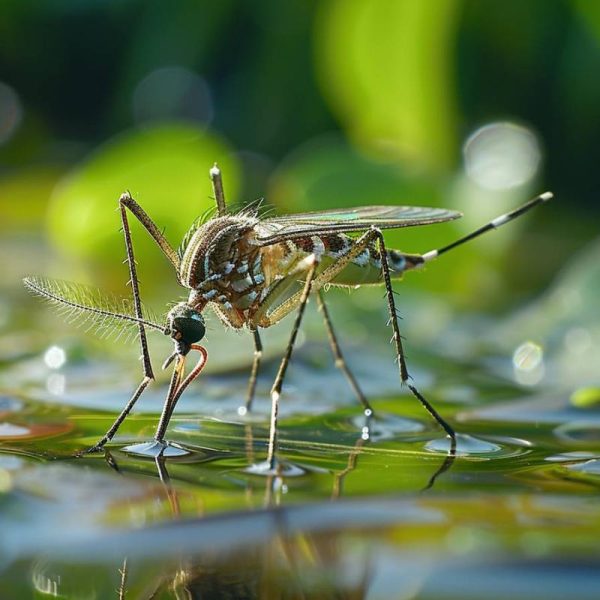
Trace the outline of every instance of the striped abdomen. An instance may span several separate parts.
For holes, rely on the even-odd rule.
[[[285,243],[289,249],[308,254],[314,253],[320,258],[322,265],[319,270],[325,269],[333,262],[344,259],[355,245],[356,239],[343,234],[335,234],[326,236],[314,236],[289,240]],[[377,244],[374,240],[359,254],[350,260],[342,272],[332,279],[330,283],[334,285],[349,286],[376,284],[382,282],[381,255],[377,248]],[[387,250],[387,260],[392,278],[401,278],[404,272],[422,264],[423,260],[420,255],[412,254],[406,254],[396,250]]]

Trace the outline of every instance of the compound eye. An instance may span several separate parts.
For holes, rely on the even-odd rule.
[[[203,338],[205,334],[205,328],[204,321],[200,315],[196,315],[189,317],[178,317],[173,320],[173,328],[181,334],[181,340],[188,344],[194,344]]]

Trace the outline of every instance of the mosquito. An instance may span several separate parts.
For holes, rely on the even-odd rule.
[[[409,376],[398,319],[392,281],[490,230],[500,227],[553,197],[551,192],[543,193],[516,209],[500,216],[447,246],[421,254],[411,254],[387,248],[382,230],[425,225],[450,221],[463,215],[448,209],[405,206],[371,206],[260,218],[257,210],[249,209],[232,214],[227,208],[220,170],[216,164],[210,171],[217,213],[194,223],[176,252],[159,228],[128,192],[121,195],[118,202],[132,293],[132,300],[110,300],[99,291],[72,283],[35,277],[24,278],[24,285],[32,292],[58,305],[75,317],[84,317],[94,323],[133,327],[140,342],[143,378],[124,408],[108,431],[89,451],[100,451],[114,436],[154,376],[146,334],[147,329],[159,331],[173,340],[174,349],[163,365],[163,369],[174,363],[167,395],[154,437],[154,443],[161,453],[168,447],[165,434],[177,402],[186,388],[199,375],[207,361],[207,350],[197,343],[205,336],[204,310],[211,308],[224,325],[236,329],[247,329],[253,337],[254,355],[244,405],[239,412],[244,415],[252,406],[263,348],[259,331],[274,325],[295,310],[295,318],[289,339],[271,390],[271,408],[267,463],[271,470],[275,469],[278,428],[278,411],[282,387],[309,297],[315,296],[324,322],[335,363],[346,378],[369,418],[374,411],[344,359],[323,294],[324,288],[334,286],[353,288],[369,284],[383,284],[401,382],[421,404],[450,440],[450,454],[456,452],[456,433],[452,427],[419,391]],[[128,213],[132,214],[143,226],[175,270],[179,284],[189,291],[189,298],[169,309],[164,326],[156,323],[142,307]],[[185,361],[192,351],[200,355],[195,367],[185,377]]]

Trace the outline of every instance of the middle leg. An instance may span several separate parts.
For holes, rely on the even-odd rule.
[[[324,301],[322,290],[318,290],[317,297],[318,307],[323,317],[332,353],[333,354],[336,367],[341,370],[364,408],[364,412],[367,417],[372,415],[373,411],[371,406],[361,389],[356,379],[348,367],[340,348],[327,307]]]

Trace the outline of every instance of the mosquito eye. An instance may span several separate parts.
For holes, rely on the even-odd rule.
[[[173,330],[180,333],[182,341],[188,344],[192,344],[202,339],[205,334],[205,328],[204,321],[200,315],[190,317],[178,317],[173,320]]]

